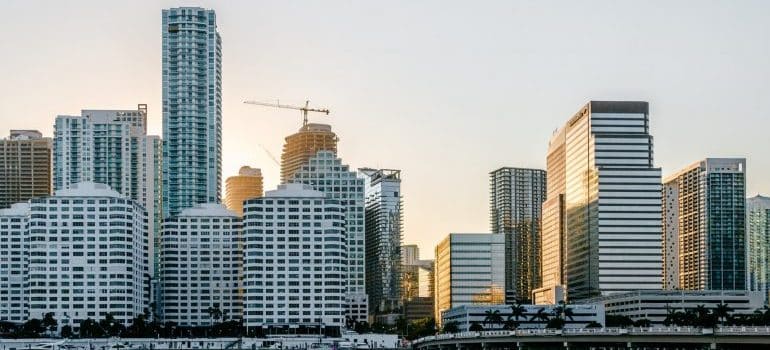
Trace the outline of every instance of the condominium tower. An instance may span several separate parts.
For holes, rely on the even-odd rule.
[[[192,327],[210,325],[214,322],[235,319],[241,319],[243,310],[241,285],[242,267],[242,228],[240,218],[233,212],[226,209],[221,204],[205,203],[184,210],[176,216],[165,219],[163,228],[161,262],[162,316],[163,322],[174,322],[178,325]],[[214,320],[208,311],[211,307],[222,311],[220,320]]]
[[[316,155],[308,159],[306,163],[295,172],[289,183],[294,183],[310,185],[315,190],[323,192],[330,199],[338,200],[344,208],[347,256],[346,297],[347,302],[346,315],[348,319],[359,321],[367,321],[368,313],[368,299],[365,287],[365,188],[364,179],[359,177],[355,171],[350,171],[349,166],[342,163],[341,159],[336,157],[335,153],[331,151],[319,151]]]
[[[369,300],[370,313],[376,314],[393,313],[400,308],[401,295],[400,291],[401,277],[402,207],[400,170],[363,168],[358,170],[364,175],[366,196],[365,201],[365,238],[366,290]]]
[[[271,334],[292,333],[339,335],[345,322],[345,287],[347,276],[348,262],[346,258],[345,206],[337,199],[333,199],[307,185],[297,184],[286,184],[266,193],[265,197],[249,199],[245,202],[243,219],[244,237],[243,285],[244,291],[244,323],[247,328],[260,328]]]
[[[29,253],[28,276],[29,318],[42,319],[46,313],[53,312],[60,325],[70,325],[76,333],[81,322],[87,319],[100,320],[108,313],[114,316],[116,321],[127,327],[136,315],[142,314],[149,306],[150,292],[149,287],[150,277],[149,246],[147,220],[144,209],[141,204],[111,189],[107,185],[90,182],[81,182],[57,191],[54,196],[35,198],[30,201],[29,232]]]
[[[434,285],[434,317],[438,324],[442,318],[442,312],[455,307],[472,304],[502,304],[504,300],[504,274],[505,236],[497,234],[483,234],[451,233],[436,246],[435,254]]]
[[[27,319],[28,306],[29,299],[27,295],[28,291],[29,235],[29,221],[30,207],[28,203],[15,203],[10,208],[0,209],[0,251],[4,252],[0,260],[0,322],[10,322],[16,324],[23,324]]]
[[[14,203],[26,201],[31,198],[50,195],[52,191],[52,174],[51,165],[52,143],[51,138],[44,138],[40,132],[35,130],[11,130],[9,138],[0,140],[0,191],[0,209],[9,207]]]
[[[309,123],[302,126],[297,133],[291,135],[286,137],[281,158],[281,183],[286,183],[291,181],[295,172],[305,165],[310,158],[315,156],[320,151],[329,151],[336,155],[338,138],[332,131],[330,125]]]
[[[509,302],[530,300],[531,292],[540,286],[541,270],[540,266],[541,260],[541,242],[540,238],[542,205],[546,197],[546,172],[542,170],[505,167],[490,172],[490,224],[492,233],[505,235],[506,239],[505,276],[506,281],[505,285],[506,299]]]
[[[215,11],[196,7],[182,7],[162,10],[162,99],[163,121],[163,217],[170,217],[195,204],[221,201],[222,108],[222,56],[221,39],[217,29]]]
[[[748,199],[746,207],[747,216],[746,218],[748,231],[746,244],[747,246],[747,289],[754,291],[762,291],[767,301],[769,296],[770,290],[770,197],[758,195]]]
[[[571,301],[618,292],[661,288],[662,270],[660,169],[653,166],[653,140],[649,132],[648,102],[627,101],[590,101],[556,133],[549,146],[548,161],[548,197],[543,209],[543,245],[551,248],[543,248],[543,274],[544,288],[555,288],[562,279]]]
[[[239,175],[228,177],[226,181],[226,192],[225,201],[227,208],[240,216],[243,216],[243,202],[247,199],[259,197],[263,196],[263,177],[260,169],[254,168],[247,166],[242,166],[239,171]]]
[[[669,289],[694,290],[746,290],[746,220],[745,203],[746,163],[744,158],[709,158],[695,162],[663,180],[663,216],[664,258],[664,288]]]

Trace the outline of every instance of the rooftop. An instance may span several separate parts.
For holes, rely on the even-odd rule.
[[[237,214],[227,209],[224,205],[217,203],[205,203],[201,204],[198,204],[193,207],[182,210],[177,216],[186,216],[209,217],[237,217]]]
[[[72,184],[69,188],[56,191],[54,196],[63,197],[116,197],[121,198],[125,196],[111,189],[108,185],[99,183],[89,182],[79,182],[81,183]]]

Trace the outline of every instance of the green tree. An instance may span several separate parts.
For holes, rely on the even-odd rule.
[[[446,323],[445,323],[442,328],[442,333],[455,333],[459,332],[459,327],[457,322],[455,321],[451,321]]]
[[[520,317],[524,317],[524,316],[526,312],[526,308],[523,306],[517,301],[516,304],[512,305],[511,308],[511,315],[509,318],[513,317],[512,318],[516,321],[518,321]]]
[[[733,309],[725,303],[720,303],[715,306],[715,307],[713,311],[715,316],[716,316],[717,321],[721,323],[723,325],[728,321],[731,316]]]
[[[548,314],[545,310],[545,308],[540,308],[530,319],[530,321],[537,321],[548,322],[549,318]]]
[[[485,311],[485,318],[483,322],[485,326],[489,327],[490,325],[494,326],[495,325],[502,325],[504,321],[504,320],[499,310],[490,310],[492,309]]]
[[[80,323],[80,329],[79,334],[81,338],[96,338],[103,337],[105,334],[102,328],[97,322],[90,318],[88,318]]]
[[[470,325],[469,330],[470,331],[475,332],[479,332],[484,331],[484,327],[480,324],[476,322],[474,322]]]
[[[640,319],[639,319],[633,322],[633,326],[635,327],[639,327],[648,328],[652,326],[652,322],[648,319],[644,318]]]
[[[71,338],[73,335],[72,327],[70,325],[66,325],[62,327],[61,332],[61,337],[66,338]]]
[[[21,337],[27,337],[34,338],[39,337],[42,332],[45,332],[46,328],[43,326],[43,322],[39,319],[35,319],[33,318],[24,323],[21,328]]]
[[[222,317],[222,312],[219,306],[219,304],[214,304],[214,305],[208,308],[207,311],[212,321],[211,323],[213,326],[214,320],[217,320]]]
[[[630,317],[622,315],[605,315],[605,321],[607,327],[616,328],[627,328],[632,326],[634,322]]]
[[[42,325],[45,330],[48,334],[49,336],[55,332],[56,332],[58,325],[58,323],[54,317],[55,314],[53,312],[49,312],[44,315],[44,316],[42,320]]]
[[[549,329],[563,329],[566,322],[566,321],[562,318],[558,316],[551,319],[547,321],[546,328]]]
[[[602,328],[602,325],[599,323],[595,321],[591,321],[584,327],[587,328]]]

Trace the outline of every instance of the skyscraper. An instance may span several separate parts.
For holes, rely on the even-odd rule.
[[[22,324],[27,320],[29,303],[28,292],[29,235],[29,223],[30,205],[26,203],[15,203],[10,208],[0,209],[0,249],[3,253],[0,265],[0,321],[11,322],[15,324]]]
[[[220,320],[242,318],[243,306],[241,285],[243,249],[241,219],[233,212],[225,209],[221,204],[207,203],[183,210],[179,215],[165,219],[162,240],[161,268],[162,304],[162,318],[164,322],[172,322],[184,326],[208,326],[216,322],[208,312],[209,308],[219,309],[222,313]]]
[[[747,289],[754,291],[762,291],[767,301],[770,293],[770,197],[758,195],[748,199],[746,207],[747,217],[747,260]]]
[[[358,170],[364,175],[366,195],[365,200],[365,213],[366,291],[369,298],[370,313],[375,314],[395,313],[399,309],[401,280],[402,207],[401,184],[400,170],[363,168]]]
[[[745,232],[746,227],[745,197],[746,166],[744,158],[708,158],[695,162],[663,180],[663,218],[665,255],[664,272],[664,288],[669,289],[696,290],[746,290],[746,251]]]
[[[329,151],[336,155],[338,138],[332,131],[330,125],[310,123],[302,126],[297,133],[291,135],[286,137],[281,158],[281,183],[286,183],[292,180],[294,173],[307,163],[310,158],[315,156],[320,151]]]
[[[84,181],[105,184],[113,190],[138,202],[147,212],[149,222],[148,233],[152,243],[159,232],[161,219],[161,202],[159,165],[161,161],[160,140],[157,136],[146,136],[147,106],[141,103],[136,110],[83,110],[80,116],[57,116],[54,128],[53,156],[54,172],[54,190],[68,189],[71,185]],[[155,244],[151,244],[149,253],[154,255]]]
[[[162,81],[163,127],[163,217],[170,217],[195,204],[221,201],[222,107],[222,41],[217,29],[215,11],[195,7],[182,7],[162,10]]]
[[[540,237],[542,205],[546,197],[546,172],[542,170],[504,167],[490,173],[490,216],[491,232],[495,234],[502,234],[506,236],[505,277],[506,302],[530,300],[532,291],[540,286],[541,270],[541,241]]]
[[[660,169],[653,166],[653,140],[649,132],[648,103],[627,101],[591,101],[564,125],[551,140],[548,156],[548,197],[543,210],[543,246],[543,273],[544,285],[557,286],[559,274],[566,284],[569,300],[575,300],[617,292],[645,289],[660,289],[662,276]],[[555,236],[560,236],[561,244],[556,243]],[[561,266],[554,265],[561,260]]]
[[[308,159],[306,163],[295,172],[289,182],[310,185],[316,190],[325,193],[327,198],[339,200],[345,210],[346,227],[347,270],[346,287],[347,293],[346,297],[347,303],[346,314],[349,319],[357,321],[366,321],[368,316],[368,300],[365,287],[365,201],[364,196],[365,192],[364,179],[359,177],[355,171],[350,171],[349,166],[342,163],[341,159],[336,157],[335,153],[331,151],[319,151],[316,155]]]
[[[34,130],[11,130],[9,139],[0,140],[0,189],[0,209],[9,207],[14,203],[26,201],[31,198],[50,195],[52,187],[51,159],[52,149],[52,142],[50,138],[43,138],[41,132]]]
[[[227,208],[240,216],[243,216],[243,201],[247,199],[259,197],[263,196],[263,177],[260,169],[254,168],[247,166],[242,166],[239,171],[239,175],[228,177],[226,181],[226,192],[225,201]]]
[[[345,322],[345,291],[346,271],[348,263],[346,259],[345,205],[308,185],[298,184],[279,185],[277,190],[267,192],[265,197],[249,199],[245,202],[243,223],[244,231],[244,322],[247,328],[260,328],[271,334],[301,333],[318,335],[323,334],[338,336]]]
[[[463,305],[476,304],[500,304],[504,302],[504,290],[505,276],[504,272],[505,236],[497,234],[487,234],[451,233],[435,247],[434,292],[434,316],[438,325],[442,319],[441,314],[445,310]]]

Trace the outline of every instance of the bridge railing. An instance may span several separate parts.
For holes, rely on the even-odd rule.
[[[726,327],[720,327],[714,330],[715,335],[770,335],[770,327],[766,326],[730,326]]]

